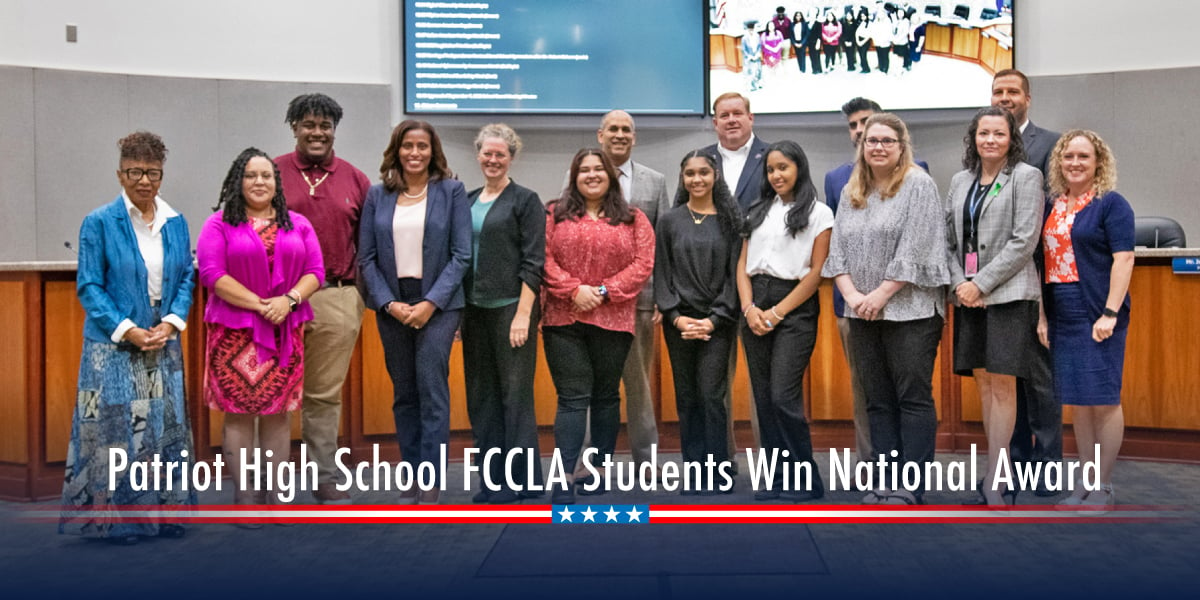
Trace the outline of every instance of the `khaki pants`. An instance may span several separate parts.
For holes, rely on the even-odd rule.
[[[302,418],[303,439],[309,454],[317,464],[319,487],[334,484],[335,467],[334,457],[337,447],[341,410],[342,389],[362,323],[364,304],[355,286],[322,288],[309,299],[313,309],[314,319],[305,324],[305,373]]]

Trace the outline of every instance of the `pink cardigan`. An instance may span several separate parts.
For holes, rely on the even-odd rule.
[[[274,268],[269,270],[265,247],[249,222],[234,226],[223,222],[221,212],[214,213],[206,221],[197,241],[197,258],[199,266],[199,281],[213,293],[215,282],[227,274],[262,298],[285,295],[305,274],[312,274],[324,282],[325,272],[319,244],[310,222],[302,215],[291,210],[289,214],[293,227],[290,231],[279,229],[274,248]],[[298,325],[313,318],[311,306],[305,301],[280,326],[280,347],[276,347],[275,326],[254,311],[234,306],[212,293],[207,301],[204,320],[231,328],[251,329],[262,360],[278,355],[283,359],[290,357],[292,349],[291,331]]]

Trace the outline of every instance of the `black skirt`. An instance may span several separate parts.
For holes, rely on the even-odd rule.
[[[1038,340],[1036,330],[1038,318],[1038,302],[1023,300],[979,308],[956,306],[954,313],[954,372],[962,376],[971,376],[974,369],[986,369],[989,373],[1009,375],[1024,378],[1029,376],[1029,362],[1037,351]]]

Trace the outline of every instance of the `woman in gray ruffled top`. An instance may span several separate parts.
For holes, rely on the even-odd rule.
[[[932,392],[932,376],[945,313],[944,286],[950,282],[941,204],[934,180],[913,162],[912,146],[905,124],[893,114],[878,113],[869,118],[851,178],[841,194],[850,204],[837,213],[828,259],[821,275],[833,278],[845,298],[850,325],[849,346],[855,373],[867,396],[872,454],[900,464],[899,473],[908,473],[897,481],[880,480],[862,501],[869,504],[923,504],[925,468],[934,458],[937,418]]]

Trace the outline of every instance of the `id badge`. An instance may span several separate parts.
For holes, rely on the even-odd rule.
[[[965,254],[964,259],[964,273],[967,278],[974,277],[978,271],[978,252],[970,252]]]

